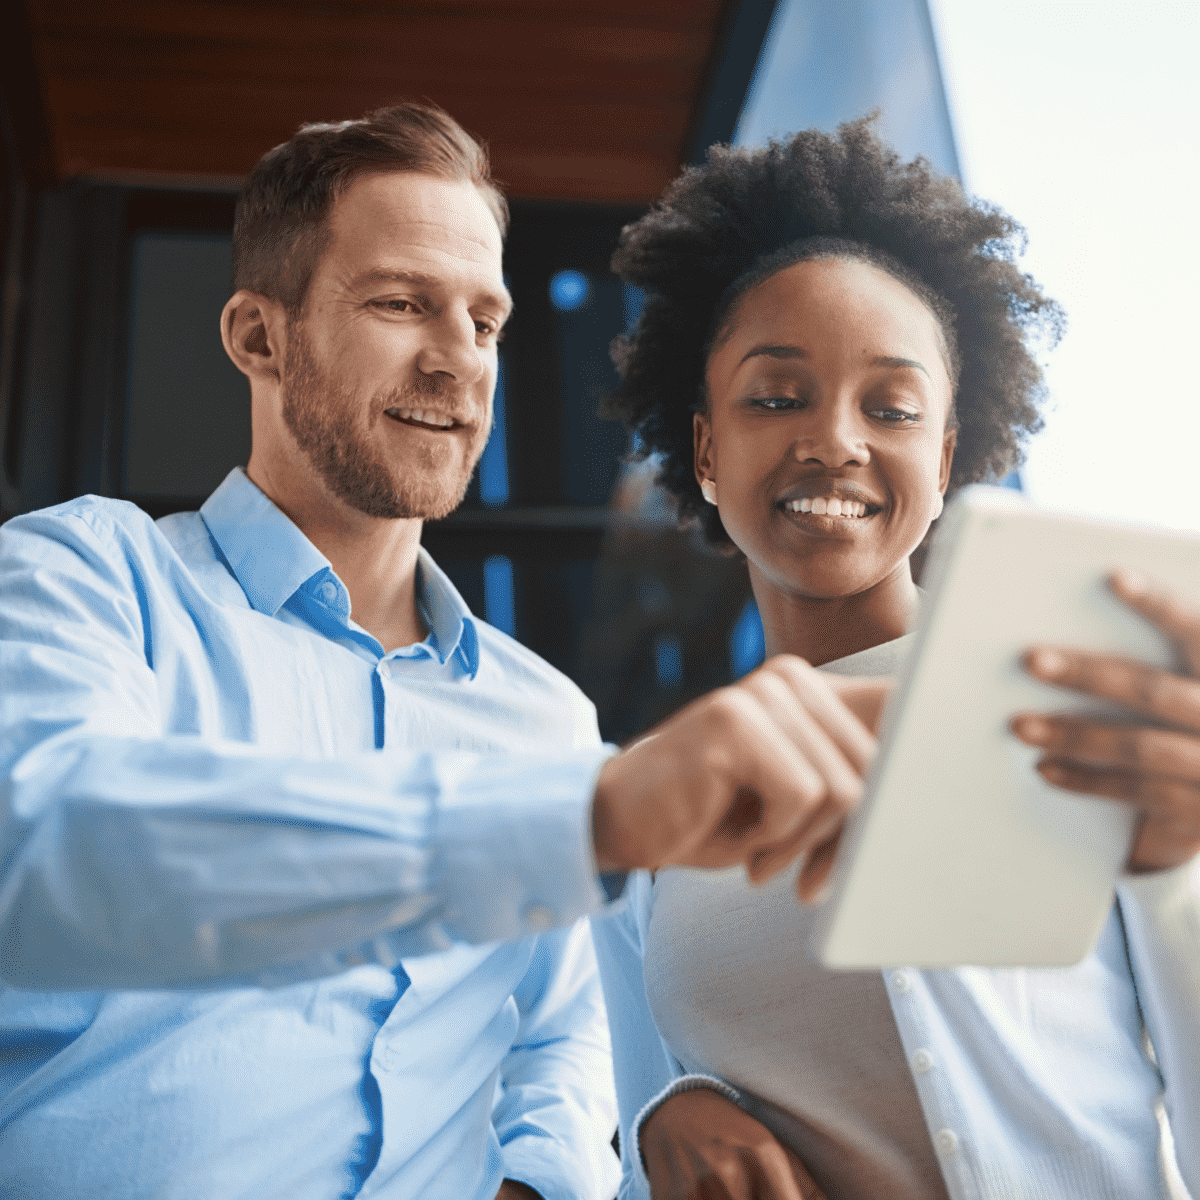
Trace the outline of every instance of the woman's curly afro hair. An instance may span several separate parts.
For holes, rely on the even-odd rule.
[[[930,306],[942,327],[957,386],[954,400],[958,439],[949,489],[1005,474],[1019,464],[1023,440],[1041,426],[1042,373],[1025,342],[1034,334],[1056,342],[1064,323],[1063,313],[1013,261],[1025,242],[1022,227],[996,207],[968,199],[956,181],[935,174],[923,158],[906,164],[874,134],[870,117],[842,125],[835,137],[811,129],[760,150],[712,146],[704,165],[686,169],[648,214],[624,229],[612,266],[619,276],[648,294],[633,334],[619,337],[612,347],[620,382],[605,408],[639,434],[639,456],[661,455],[659,481],[677,499],[681,518],[698,517],[711,544],[730,544],[715,508],[704,503],[693,471],[693,413],[707,409],[704,376],[709,347],[735,301],[764,276],[792,262],[838,254],[845,242],[907,284]]]

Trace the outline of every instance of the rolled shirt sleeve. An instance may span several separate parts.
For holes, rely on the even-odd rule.
[[[1125,877],[1118,891],[1140,1003],[1165,1086],[1165,1104],[1174,1140],[1176,1158],[1181,1176],[1193,1196],[1200,1196],[1200,1065],[1195,1048],[1200,1026],[1200,856],[1173,870]]]
[[[502,1149],[505,1177],[530,1185],[546,1200],[612,1200],[620,1181],[620,1168],[608,1142],[617,1120],[608,1028],[588,923],[583,920],[571,928],[542,936],[530,968],[513,996],[521,1015],[517,1038],[504,1063],[492,1120]]]
[[[236,739],[166,730],[162,712],[171,703],[155,661],[155,575],[137,541],[80,516],[32,514],[0,529],[0,955],[0,980],[15,987],[43,989],[155,988],[240,983],[280,985],[371,961],[391,966],[406,956],[436,951],[454,943],[518,938],[568,924],[603,905],[590,841],[590,798],[595,775],[609,751],[596,747],[530,755],[389,751],[325,758],[274,754]],[[196,708],[214,707],[207,675],[220,682],[229,652],[189,608],[188,589],[168,578],[183,600],[170,614],[209,657],[185,682]],[[184,687],[177,670],[169,686]]]

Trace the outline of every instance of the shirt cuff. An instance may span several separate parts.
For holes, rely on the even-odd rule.
[[[617,1194],[621,1181],[621,1170],[619,1161],[609,1145],[601,1147],[606,1158],[587,1164],[587,1175],[581,1175],[576,1162],[555,1143],[549,1143],[543,1138],[517,1138],[502,1147],[504,1178],[525,1184],[536,1191],[545,1200],[612,1200]],[[548,1154],[554,1156],[555,1161],[547,1162]]]
[[[1124,875],[1119,884],[1122,893],[1134,898],[1147,916],[1168,914],[1176,910],[1180,904],[1194,904],[1200,892],[1200,854],[1179,866],[1166,870]]]
[[[744,1108],[742,1096],[738,1090],[719,1078],[703,1074],[689,1074],[677,1078],[644,1105],[635,1118],[631,1126],[628,1156],[631,1165],[636,1195],[650,1196],[650,1186],[641,1152],[640,1132],[643,1125],[663,1103],[677,1094],[703,1088],[713,1090],[739,1107]]]
[[[476,943],[524,938],[565,926],[604,907],[608,900],[600,884],[592,839],[592,800],[596,778],[612,749],[596,749],[536,765],[516,758],[491,760],[486,772],[468,774],[457,786],[443,786],[434,816],[433,892],[445,898],[441,923],[454,938]],[[474,787],[476,777],[486,781],[486,786]]]

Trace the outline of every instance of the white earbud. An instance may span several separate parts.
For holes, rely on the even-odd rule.
[[[935,495],[932,519],[937,519],[942,513],[944,505],[944,497],[939,493]]]
[[[709,504],[717,506],[717,494],[715,481],[710,480],[702,480],[700,486],[704,498]]]

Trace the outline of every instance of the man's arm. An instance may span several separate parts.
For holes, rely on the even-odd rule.
[[[128,531],[71,515],[31,514],[0,529],[0,978],[15,986],[38,989],[148,988],[248,982],[278,985],[369,960],[391,965],[401,957],[441,949],[450,938],[475,942],[522,937],[576,917],[603,903],[590,858],[589,797],[603,749],[520,760],[462,754],[366,753],[333,762],[280,757],[243,743],[165,733],[159,687],[171,685],[155,673],[155,589],[164,586],[145,549]]]
[[[491,1116],[503,1153],[505,1176],[535,1189],[546,1200],[611,1200],[619,1185],[620,1171],[610,1143],[617,1119],[608,1028],[588,923],[580,922],[573,927],[539,937],[534,960],[513,995],[521,1020],[514,1044],[501,1066],[501,1088]]]
[[[593,749],[540,758],[387,752],[329,762],[272,756],[246,744],[164,733],[148,618],[152,600],[133,545],[117,530],[73,516],[34,514],[8,522],[0,539],[0,979],[20,988],[79,990],[248,983],[270,985],[442,949],[451,939],[475,942],[517,938],[570,922],[602,905],[592,846],[605,869],[670,864],[720,866],[743,862],[762,879],[811,846],[858,799],[859,763],[870,753],[871,737],[802,662],[777,660],[740,685],[694,703],[650,740],[613,759]]]

